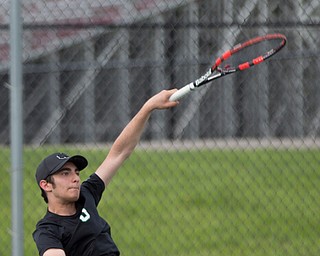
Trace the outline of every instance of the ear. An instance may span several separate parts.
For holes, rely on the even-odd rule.
[[[39,186],[45,191],[48,192],[52,190],[52,184],[47,182],[46,180],[42,180],[39,182]]]

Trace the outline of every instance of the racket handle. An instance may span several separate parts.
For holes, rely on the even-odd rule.
[[[176,101],[184,97],[185,96],[191,91],[195,88],[193,82],[189,84],[188,84],[181,88],[173,94],[171,96],[169,99],[169,101]]]

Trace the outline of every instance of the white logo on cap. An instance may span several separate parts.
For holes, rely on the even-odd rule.
[[[68,158],[68,156],[62,154],[60,155],[55,156],[60,160],[62,160]]]

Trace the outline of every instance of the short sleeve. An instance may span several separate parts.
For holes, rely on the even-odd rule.
[[[101,199],[102,195],[102,194],[105,188],[104,182],[101,179],[98,175],[94,173],[88,179],[82,183],[81,188],[82,193],[86,193],[86,191],[89,191],[93,197],[95,202],[96,207]]]
[[[56,229],[48,227],[49,228],[42,227],[36,229],[33,234],[33,238],[37,246],[39,253],[40,256],[42,256],[46,250],[50,249],[62,249],[63,251],[63,246],[59,238],[59,233]]]

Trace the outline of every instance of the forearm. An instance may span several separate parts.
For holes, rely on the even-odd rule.
[[[108,185],[114,175],[123,163],[131,154],[138,143],[145,126],[151,114],[152,110],[148,108],[144,105],[140,110],[134,117],[127,125],[115,141],[110,150],[106,158],[97,170],[96,174],[104,181],[105,185]]]
[[[171,90],[167,91],[163,91],[157,94],[148,100],[142,107],[134,117],[127,125],[118,137],[111,148],[109,153],[104,161],[95,173],[104,181],[106,185],[108,184],[115,173],[120,167],[125,160],[129,157],[138,143],[144,130],[146,124],[152,112],[156,109],[163,109],[170,108],[176,106],[179,102],[170,102],[169,97],[177,90]]]
[[[115,141],[109,153],[110,156],[115,155],[122,155],[122,158],[125,159],[130,156],[130,155],[138,143],[140,139],[145,127],[148,120],[153,110],[148,104],[145,104],[134,117],[126,126],[118,137]]]

